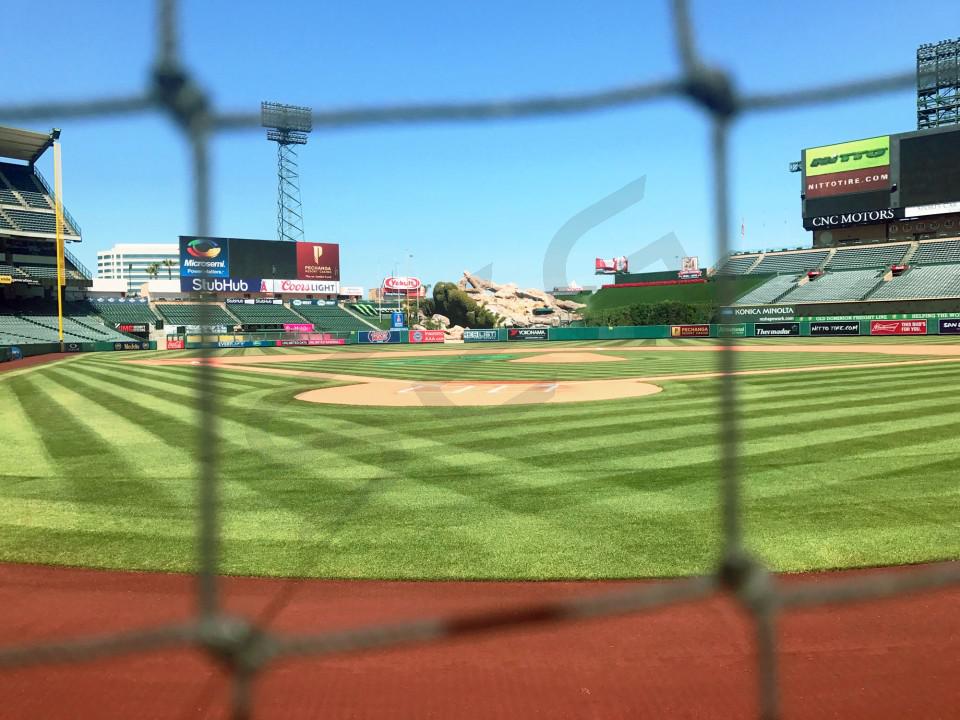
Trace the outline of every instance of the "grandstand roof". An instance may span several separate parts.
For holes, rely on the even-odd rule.
[[[60,130],[54,129],[48,133],[44,133],[0,126],[0,157],[4,157],[34,163],[59,136]]]

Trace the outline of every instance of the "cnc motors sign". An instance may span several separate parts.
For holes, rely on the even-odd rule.
[[[421,286],[421,282],[418,278],[410,277],[387,277],[383,283],[383,289],[390,291],[411,291],[418,290]]]
[[[876,223],[897,219],[898,211],[892,207],[887,209],[841,213],[831,215],[808,218],[804,218],[803,223],[805,229],[810,230],[836,228]]]

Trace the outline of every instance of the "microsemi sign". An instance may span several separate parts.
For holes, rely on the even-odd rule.
[[[418,278],[410,277],[389,277],[384,280],[383,289],[394,291],[412,291],[421,288],[421,282]]]

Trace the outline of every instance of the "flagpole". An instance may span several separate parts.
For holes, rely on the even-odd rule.
[[[55,216],[56,256],[57,268],[57,296],[58,318],[58,335],[62,353],[64,340],[63,321],[63,287],[65,283],[63,221],[62,188],[60,142],[56,139],[53,144],[54,156]]]

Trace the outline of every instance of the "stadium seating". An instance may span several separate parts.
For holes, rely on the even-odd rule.
[[[31,169],[27,166],[10,163],[3,163],[0,167],[0,171],[28,206],[36,208],[51,209],[52,205],[49,201],[41,186],[36,183]]]
[[[229,311],[244,324],[259,324],[263,325],[272,324],[277,325],[287,323],[303,323],[304,319],[283,305],[265,304],[230,304]]]
[[[913,267],[903,274],[883,284],[870,298],[879,300],[948,297],[960,297],[960,264],[943,264],[927,266]]]
[[[751,305],[758,304],[765,304],[774,302],[792,288],[793,288],[799,278],[796,275],[790,274],[778,275],[771,278],[766,282],[747,293],[737,300],[737,304]]]
[[[757,260],[758,255],[737,255],[728,257],[726,261],[718,268],[717,274],[728,275],[738,275],[745,274]]]
[[[960,239],[952,239],[948,240],[920,242],[917,250],[909,261],[913,265],[925,265],[960,262]]]
[[[92,311],[102,317],[105,323],[109,325],[116,323],[147,323],[152,324],[158,319],[146,303],[106,303],[92,302],[88,304]]]
[[[350,304],[349,307],[358,314],[368,317],[379,318],[379,314],[377,305],[366,301]]]
[[[901,261],[911,246],[908,242],[862,248],[850,248],[838,250],[826,265],[826,270],[847,270],[871,268],[888,267]]]
[[[194,304],[156,304],[156,310],[160,313],[167,323],[174,325],[225,325],[231,327],[239,323],[236,318],[218,305],[196,303]]]
[[[20,229],[26,232],[49,233],[56,233],[56,224],[55,215],[52,213],[33,212],[25,210],[6,208],[4,212]]]
[[[787,273],[798,274],[818,268],[830,252],[829,250],[818,250],[814,251],[766,254],[760,262],[751,272],[752,274],[773,273]]]
[[[782,298],[782,302],[808,302],[854,300],[862,300],[881,280],[882,274],[876,269],[828,272],[815,279],[797,287]]]
[[[16,228],[6,217],[1,211],[0,213],[0,229],[12,230]],[[0,198],[0,202],[4,202],[1,196]]]
[[[329,332],[344,332],[370,330],[371,326],[365,323],[339,306],[327,305],[302,305],[297,307],[299,314],[314,324],[316,329]]]

